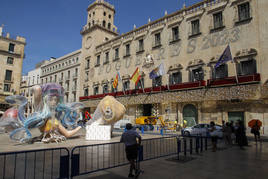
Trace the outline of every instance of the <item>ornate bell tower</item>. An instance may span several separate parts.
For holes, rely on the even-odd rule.
[[[83,40],[82,48],[84,48],[88,49],[93,45],[92,42],[97,43],[95,46],[108,40],[118,35],[117,32],[117,28],[114,24],[114,19],[115,11],[114,6],[103,0],[96,0],[95,2],[90,5],[87,9],[88,14],[87,15],[87,23],[83,28],[81,32],[81,33]],[[96,31],[100,31],[103,33],[101,34],[97,34],[102,36],[102,38],[94,36],[94,32]]]
[[[117,28],[114,24],[114,20],[115,10],[114,6],[103,0],[97,0],[87,7],[87,23],[83,27],[80,33],[82,36],[81,62],[80,69],[82,73],[80,80],[81,80],[80,85],[80,91],[79,95],[84,96],[83,90],[89,85],[90,79],[88,80],[87,74],[93,72],[88,69],[93,69],[96,61],[96,56],[95,58],[96,51],[96,47],[101,44],[117,36],[118,37]]]

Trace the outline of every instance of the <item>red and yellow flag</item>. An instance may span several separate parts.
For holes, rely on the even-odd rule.
[[[139,68],[137,67],[135,71],[131,77],[131,79],[135,84],[136,85],[137,85],[141,77],[139,73]]]
[[[115,80],[113,82],[113,87],[115,90],[118,84],[118,81],[119,75],[117,73]]]

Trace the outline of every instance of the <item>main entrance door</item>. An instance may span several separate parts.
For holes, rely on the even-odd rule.
[[[198,123],[198,112],[195,106],[191,104],[187,104],[189,105],[184,106],[183,111],[183,120],[186,121],[186,126],[189,127],[194,125]]]
[[[151,116],[152,112],[152,104],[144,104],[143,107],[143,116]]]
[[[232,121],[234,122],[234,124],[239,120],[241,120],[243,123],[244,125],[244,112],[228,112],[228,120],[229,122]]]

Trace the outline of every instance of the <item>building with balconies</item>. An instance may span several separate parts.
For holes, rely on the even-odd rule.
[[[140,27],[136,27],[131,31],[120,35],[106,25],[108,21],[113,28],[114,7],[101,0],[97,0],[87,8],[87,24],[81,29],[82,41],[80,75],[80,100],[85,104],[87,111],[94,112],[99,101],[106,95],[111,95],[115,97],[126,106],[127,110],[125,118],[132,120],[143,115],[162,115],[164,119],[175,120],[181,125],[186,120],[188,125],[213,121],[220,124],[222,120],[229,121],[243,120],[245,125],[252,119],[261,119],[266,126],[261,131],[268,133],[268,87],[267,83],[268,73],[267,49],[268,45],[267,18],[268,2],[264,0],[204,0],[189,7],[185,7],[171,14],[165,14],[162,18],[152,21]],[[215,68],[216,62],[229,44],[233,59]],[[149,79],[149,73],[162,63],[164,66],[165,74],[154,79]],[[139,68],[141,77],[137,86],[129,80],[137,67]],[[121,75],[122,79],[115,90],[112,85],[118,71]]]
[[[26,74],[28,75],[23,75],[22,77],[20,89],[20,95],[24,96],[26,97],[28,102],[25,108],[25,114],[28,115],[33,113],[34,111],[35,113],[34,104],[33,87],[37,85],[41,85],[41,78],[40,80],[41,72],[41,65],[47,62],[47,60],[43,60],[35,66],[35,69],[31,70]]]
[[[44,64],[41,67],[41,84],[50,83],[57,83],[61,85],[64,89],[65,91],[64,102],[75,102],[79,101],[78,94],[79,87],[79,83],[78,78],[80,74],[79,70],[80,66],[80,59],[81,49],[75,51],[58,58],[52,58]]]
[[[11,95],[19,94],[20,88],[22,70],[22,66],[23,60],[25,56],[24,52],[24,48],[26,44],[26,41],[24,37],[18,36],[12,36],[11,34],[3,32],[3,27],[0,27],[0,64],[1,68],[0,75],[0,110],[2,111],[6,110],[9,106],[10,105],[5,102],[5,97]]]

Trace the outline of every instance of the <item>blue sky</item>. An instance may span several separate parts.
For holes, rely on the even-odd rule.
[[[23,72],[24,74],[35,68],[35,64],[51,57],[60,57],[66,54],[81,48],[81,40],[80,29],[86,24],[87,12],[86,10],[89,4],[90,4],[96,0],[1,0],[0,7],[0,25],[4,23],[4,32],[8,32],[12,35],[19,35],[25,37],[27,44],[25,48],[26,57],[23,64]],[[105,0],[107,1],[115,6],[116,11],[115,20],[115,24],[120,32],[121,34],[132,30],[134,24],[138,27],[147,23],[149,18],[153,21],[163,16],[166,10],[169,14],[182,8],[184,1],[186,2],[186,7],[202,0]]]

